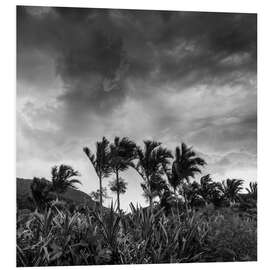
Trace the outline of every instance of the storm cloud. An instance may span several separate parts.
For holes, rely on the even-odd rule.
[[[45,173],[44,169],[26,170],[25,176],[23,168],[33,160],[39,169],[45,165],[65,161],[75,162],[84,173],[82,177],[89,178],[82,154],[81,148],[86,144],[92,145],[103,135],[112,138],[117,135],[122,136],[129,136],[140,144],[143,139],[152,138],[163,141],[165,145],[171,148],[183,141],[190,144],[208,159],[208,170],[220,177],[224,177],[234,171],[234,176],[241,178],[256,178],[257,136],[257,14],[127,10],[18,6],[17,11],[17,151],[18,176],[32,177],[37,173]]]

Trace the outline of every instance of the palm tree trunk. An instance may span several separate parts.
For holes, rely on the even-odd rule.
[[[117,211],[120,212],[120,196],[119,189],[117,189]],[[116,172],[116,177],[117,187],[119,187],[119,180],[118,169]]]
[[[153,203],[151,191],[150,185],[150,181],[148,175],[147,178],[147,186],[149,194],[149,205],[152,210]]]
[[[100,199],[100,213],[102,213],[102,198],[103,194],[102,185],[102,179],[100,175],[99,177],[99,182],[100,196],[99,195]]]

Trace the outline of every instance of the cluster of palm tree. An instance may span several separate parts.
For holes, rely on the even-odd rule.
[[[120,194],[124,194],[127,189],[127,182],[121,177],[121,173],[129,168],[133,168],[142,179],[141,185],[144,196],[149,203],[151,209],[155,201],[159,199],[160,205],[168,209],[175,203],[178,209],[179,202],[184,203],[186,211],[193,206],[212,203],[217,206],[227,201],[230,205],[241,201],[240,193],[243,188],[243,180],[235,179],[228,179],[221,182],[214,182],[211,178],[209,174],[201,177],[199,182],[196,181],[190,182],[191,178],[195,178],[196,174],[201,174],[201,168],[206,165],[205,160],[199,157],[192,148],[183,143],[175,148],[174,154],[159,142],[152,140],[145,140],[142,148],[126,137],[121,138],[115,137],[114,141],[110,143],[104,136],[101,141],[96,142],[96,148],[93,153],[88,147],[84,147],[83,150],[96,172],[99,182],[99,189],[90,194],[92,198],[99,201],[100,212],[102,212],[104,200],[108,198],[106,187],[103,186],[103,180],[111,176],[115,177],[109,184],[110,190],[116,194],[117,209],[120,213]],[[75,184],[81,184],[77,177],[80,173],[67,165],[61,165],[59,166],[54,166],[51,171],[51,183],[43,178],[34,178],[31,187],[33,198],[36,203],[37,207],[42,207],[50,201],[50,196],[54,193],[54,198],[58,201],[60,195],[66,192],[68,188],[77,188]],[[248,197],[255,201],[257,200],[257,183],[250,183],[247,193]]]
[[[104,178],[108,177],[112,174],[116,175],[115,176],[115,180],[110,183],[110,187],[111,191],[116,192],[117,196],[117,208],[120,212],[120,194],[125,193],[127,186],[126,182],[120,177],[120,173],[128,169],[131,162],[134,158],[136,154],[136,144],[130,140],[126,137],[123,138],[115,137],[114,142],[110,143],[104,136],[101,141],[96,142],[96,149],[94,154],[88,147],[84,147],[83,150],[86,155],[94,168],[99,180],[99,196],[100,208],[102,212],[103,195],[103,191],[102,182]]]
[[[243,180],[237,179],[227,179],[221,182],[214,182],[209,174],[200,178],[199,182],[194,181],[185,186],[185,192],[188,204],[192,207],[198,205],[205,205],[211,203],[216,206],[227,205],[233,205],[237,203],[241,202],[241,191],[243,188]],[[257,184],[251,182],[249,186],[257,186]],[[253,193],[249,189],[249,194]]]
[[[120,194],[126,193],[127,185],[124,179],[120,177],[120,173],[126,170],[130,167],[136,170],[143,181],[141,184],[144,196],[152,208],[154,200],[158,197],[160,200],[169,193],[173,193],[175,197],[182,195],[188,207],[185,185],[189,183],[190,178],[194,178],[197,173],[201,173],[201,169],[206,163],[202,158],[198,157],[194,151],[183,142],[180,147],[176,147],[174,156],[170,150],[162,146],[161,142],[146,140],[143,143],[143,147],[141,147],[126,137],[120,138],[116,136],[114,140],[111,144],[104,136],[101,141],[97,142],[95,152],[92,152],[88,147],[84,147],[83,150],[94,168],[99,180],[99,197],[100,207],[102,210],[103,194],[103,179],[108,177],[113,174],[115,177],[114,181],[110,183],[110,189],[117,194],[117,210],[120,211]]]

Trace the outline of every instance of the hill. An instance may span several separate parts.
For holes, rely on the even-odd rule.
[[[16,180],[17,208],[18,209],[27,209],[34,210],[35,206],[33,203],[32,198],[31,190],[30,185],[31,187],[32,180],[28,179],[18,178]],[[86,204],[90,209],[93,209],[98,203],[93,200],[90,196],[83,192],[79,190],[71,189],[73,188],[68,188],[68,190],[62,195],[63,199],[67,201],[72,202],[77,206],[84,205]]]

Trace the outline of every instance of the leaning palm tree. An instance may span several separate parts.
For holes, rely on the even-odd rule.
[[[224,197],[230,201],[232,203],[234,203],[238,201],[239,199],[239,192],[242,190],[243,180],[237,179],[227,179],[224,181],[222,181],[222,185],[220,187]]]
[[[93,154],[88,147],[84,147],[83,150],[86,155],[90,161],[94,168],[99,180],[99,192],[100,190],[99,199],[100,209],[102,209],[103,197],[103,195],[102,190],[103,192],[102,184],[102,180],[110,175],[111,171],[111,169],[109,163],[110,156],[109,153],[110,149],[109,148],[109,141],[104,137],[103,136],[102,141],[96,142],[96,152],[97,153]]]
[[[131,162],[135,157],[136,144],[128,138],[124,137],[120,139],[119,137],[115,137],[114,142],[110,144],[110,167],[113,172],[115,176],[116,185],[119,186],[120,176],[119,178],[119,173],[123,171],[127,170]],[[117,194],[117,209],[120,213],[120,194],[118,189]]]
[[[183,194],[184,198],[186,207],[187,209],[187,200],[185,192],[185,187],[186,183],[189,184],[190,178],[194,178],[197,173],[201,173],[201,171],[200,167],[201,167],[207,164],[206,163],[203,158],[198,157],[196,153],[193,151],[191,147],[188,147],[185,143],[181,143],[181,147],[176,147],[175,152],[175,158],[172,164],[171,172],[168,178],[170,184],[173,188],[175,193],[177,188],[181,186],[182,184]]]
[[[79,176],[79,172],[75,170],[70,166],[61,164],[58,168],[58,166],[54,166],[51,171],[52,183],[52,191],[54,191],[57,195],[58,198],[59,194],[66,192],[67,188],[70,188],[77,189],[76,185],[74,184],[81,184],[81,182],[77,179],[73,177],[75,177]]]
[[[136,151],[137,153],[136,162],[132,162],[131,166],[137,171],[144,181],[141,185],[143,189],[145,196],[149,202],[151,208],[153,201],[154,197],[159,195],[164,186],[164,180],[162,177],[164,174],[164,168],[166,168],[169,163],[169,159],[172,158],[171,152],[165,148],[161,146],[161,143],[156,141],[146,140],[144,143],[144,148],[137,147]]]

